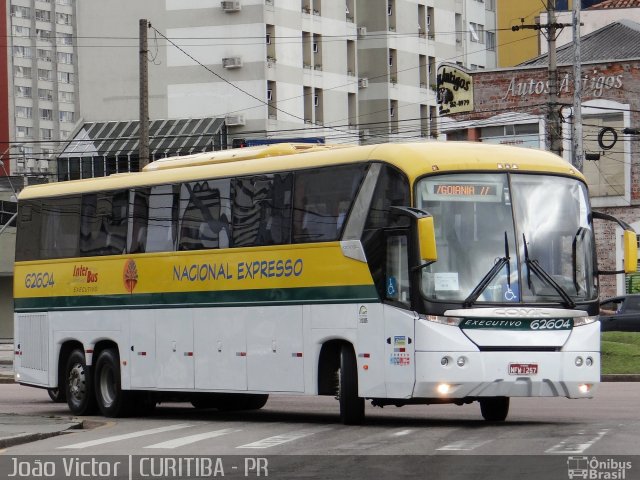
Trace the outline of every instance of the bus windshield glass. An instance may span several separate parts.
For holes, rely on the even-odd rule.
[[[427,177],[417,182],[416,205],[434,216],[438,254],[438,261],[423,269],[421,291],[428,301],[460,302],[468,306],[478,303],[562,303],[569,306],[577,302],[595,299],[597,294],[594,273],[594,239],[586,188],[580,181],[569,178],[515,173],[475,174],[447,174]]]

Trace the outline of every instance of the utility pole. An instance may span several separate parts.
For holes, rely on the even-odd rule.
[[[558,95],[557,61],[556,50],[556,40],[558,35],[565,26],[570,26],[573,24],[557,23],[555,15],[555,0],[547,0],[547,24],[542,24],[524,25],[524,18],[522,25],[512,27],[512,31],[517,31],[521,29],[527,29],[540,30],[547,40],[548,44],[548,87],[549,91],[547,104],[546,139],[546,148],[562,157],[563,152],[562,137],[562,127],[560,118]]]
[[[581,0],[573,0],[573,38],[574,52],[573,71],[574,81],[573,104],[572,140],[573,152],[573,165],[579,171],[583,171],[583,160],[584,156],[583,145],[583,131],[581,105],[582,88],[581,55],[581,40],[580,25]]]
[[[140,103],[139,138],[139,170],[141,171],[149,162],[149,116],[148,93],[148,36],[147,31],[150,26],[149,22],[145,19],[139,19],[139,99]]]

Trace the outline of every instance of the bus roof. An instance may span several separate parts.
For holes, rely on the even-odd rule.
[[[361,146],[293,144],[277,144],[203,153],[159,160],[147,166],[143,172],[126,173],[82,180],[67,181],[26,187],[19,195],[19,199],[61,196],[99,191],[185,182],[211,178],[219,178],[295,170],[324,166],[375,161],[385,161],[404,171],[411,181],[423,175],[436,172],[459,171],[492,171],[508,169],[526,172],[548,173],[573,176],[584,180],[582,174],[558,156],[541,150],[473,142],[444,142],[431,141],[411,143],[390,143]]]

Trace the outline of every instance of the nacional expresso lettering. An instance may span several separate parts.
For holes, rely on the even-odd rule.
[[[174,281],[201,282],[215,280],[235,280],[276,278],[298,276],[302,274],[304,265],[302,259],[298,258],[299,259],[260,260],[244,262],[242,260],[233,266],[228,263],[196,263],[190,264],[174,265],[172,278]]]

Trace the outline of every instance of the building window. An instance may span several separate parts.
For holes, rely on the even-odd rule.
[[[16,96],[21,97],[25,97],[30,98],[32,95],[32,87],[26,86],[16,86],[15,88]]]
[[[69,84],[74,82],[74,77],[73,73],[65,72],[58,71],[57,75],[58,77],[58,81],[61,83],[65,83]]]
[[[58,44],[62,45],[66,45],[70,46],[73,45],[73,38],[72,34],[66,33],[58,33]]]
[[[30,35],[30,28],[28,27],[17,25],[13,25],[12,28],[12,32],[14,36],[23,37],[29,37]]]
[[[32,129],[31,127],[23,126],[16,126],[16,135],[18,138],[31,137],[32,135]]]
[[[50,81],[52,80],[52,71],[47,69],[38,69],[38,78],[39,80]]]
[[[41,107],[40,112],[40,119],[45,120],[53,120],[53,111],[50,109],[42,109]]]
[[[42,41],[49,42],[51,41],[51,32],[50,30],[40,29],[36,29],[36,35],[37,39]]]
[[[40,10],[36,9],[35,14],[36,20],[40,21],[49,22],[51,21],[51,12],[48,10]]]
[[[495,51],[496,47],[496,34],[493,32],[486,31],[486,46],[487,50],[491,51]]]
[[[38,98],[41,100],[52,101],[53,99],[53,91],[50,89],[38,89]]]
[[[56,13],[56,23],[59,24],[67,25],[71,25],[72,15],[64,13]]]
[[[31,49],[30,47],[22,46],[14,46],[13,51],[14,57],[29,58],[31,58]]]
[[[16,5],[11,5],[11,16],[18,18],[30,18],[30,8],[22,6]]]
[[[73,53],[59,52],[58,51],[57,56],[58,63],[67,64],[73,64]]]
[[[472,42],[479,43],[484,43],[485,39],[484,38],[484,26],[473,22],[469,22],[469,29]]]
[[[51,129],[41,128],[40,131],[40,138],[43,140],[52,140],[53,136],[53,130]]]
[[[26,118],[31,119],[32,117],[32,107],[19,106],[15,106],[15,116],[19,118]]]
[[[51,62],[52,58],[52,53],[50,50],[42,49],[37,49],[37,56],[38,60],[46,61]]]
[[[75,117],[74,112],[64,111],[60,111],[59,114],[59,118],[60,122],[74,123],[74,118]]]
[[[31,78],[32,73],[31,71],[31,67],[27,67],[18,65],[14,65],[14,73],[15,77],[22,78]]]
[[[62,103],[73,103],[75,100],[75,96],[74,92],[59,91],[59,101]]]

